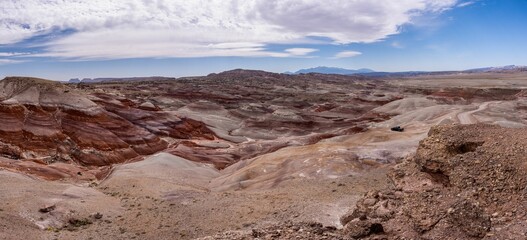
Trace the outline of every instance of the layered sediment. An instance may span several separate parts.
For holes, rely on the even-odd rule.
[[[0,155],[5,158],[18,161],[1,161],[0,165],[8,168],[17,169],[17,165],[39,163],[33,167],[41,169],[47,164],[66,163],[88,168],[110,166],[117,163],[122,163],[146,155],[154,154],[167,148],[169,144],[161,138],[167,136],[181,139],[200,138],[213,139],[215,135],[202,124],[190,119],[180,119],[172,114],[151,109],[145,110],[137,106],[127,106],[127,99],[112,99],[113,105],[79,90],[63,84],[45,80],[28,78],[6,78],[0,82],[0,87],[2,91],[0,95]],[[46,176],[52,178],[60,176]]]

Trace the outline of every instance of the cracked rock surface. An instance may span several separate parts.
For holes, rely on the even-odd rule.
[[[471,125],[437,126],[430,130],[428,138],[422,140],[416,154],[397,166],[389,175],[394,184],[392,188],[367,193],[363,199],[359,200],[355,208],[340,219],[351,238],[377,239],[381,236],[392,239],[525,239],[527,235],[527,162],[525,158],[527,151],[527,131],[523,129],[508,129],[490,125],[478,124]]]

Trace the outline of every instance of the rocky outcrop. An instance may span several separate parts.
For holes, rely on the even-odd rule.
[[[390,175],[395,187],[387,190],[367,193],[351,212],[342,217],[341,221],[350,237],[365,239],[377,239],[381,236],[393,239],[493,239],[524,239],[527,235],[527,176],[527,162],[525,158],[527,151],[527,130],[507,129],[489,125],[469,125],[465,126],[438,126],[431,129],[427,138],[421,142],[416,154],[395,168]]]
[[[287,222],[280,225],[276,225],[261,229],[253,229],[250,231],[230,231],[218,234],[214,236],[203,237],[195,240],[235,240],[258,239],[297,239],[301,240],[308,239],[322,239],[343,240],[347,240],[348,238],[340,233],[335,227],[327,226],[323,226],[322,224],[313,222],[303,222],[299,223]]]
[[[127,99],[121,99],[122,103],[115,99],[102,100],[66,85],[46,80],[27,78],[6,78],[0,82],[0,155],[6,158],[16,160],[37,160],[43,164],[52,164],[56,162],[65,162],[87,167],[100,167],[123,162],[144,155],[149,155],[163,150],[168,147],[168,143],[160,138],[167,136],[184,139],[195,138],[206,138],[211,139],[215,136],[201,123],[191,120],[180,119],[168,112],[157,112],[157,109],[148,108],[138,109],[143,105],[133,106],[126,105]],[[6,166],[12,169],[19,169],[21,165],[26,164],[21,161],[12,161]],[[107,102],[121,103],[112,107]],[[5,160],[2,165],[7,165]]]

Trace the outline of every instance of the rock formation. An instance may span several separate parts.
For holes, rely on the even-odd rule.
[[[160,138],[167,136],[184,139],[205,137],[209,139],[214,138],[213,133],[200,123],[189,119],[180,119],[173,115],[165,112],[158,112],[153,109],[144,110],[135,105],[131,106],[127,105],[127,99],[106,99],[90,96],[69,86],[59,83],[45,80],[28,78],[6,78],[0,82],[0,153],[3,157],[14,160],[23,159],[49,164],[60,162],[72,163],[86,167],[101,167],[124,162],[143,155],[149,155],[168,148],[168,143]],[[19,161],[11,161],[10,165],[23,164]],[[4,160],[1,165],[6,165]]]
[[[415,155],[396,167],[390,175],[395,187],[382,191],[370,192],[360,200],[355,208],[341,219],[347,233],[351,237],[363,239],[377,239],[386,237],[392,239],[521,239],[527,237],[527,163],[525,159],[527,152],[527,131],[480,124],[463,126],[438,126],[431,129],[428,138],[422,141]]]

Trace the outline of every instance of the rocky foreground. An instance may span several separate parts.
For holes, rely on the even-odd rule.
[[[427,139],[422,141],[414,157],[395,167],[390,176],[394,184],[393,189],[369,193],[360,201],[352,212],[342,218],[342,222],[353,237],[369,237],[373,239],[374,229],[378,229],[377,233],[386,235],[391,238],[408,239],[422,238],[431,239],[527,239],[527,163],[527,130],[507,129],[483,124],[465,126],[440,126],[432,128]]]
[[[488,125],[464,125],[438,126],[431,129],[427,138],[421,142],[415,155],[406,159],[403,163],[396,165],[389,175],[393,185],[383,190],[369,192],[353,206],[351,211],[342,217],[343,230],[317,223],[287,223],[263,229],[254,229],[250,232],[229,232],[202,239],[388,239],[527,239],[527,233],[527,152],[527,130],[509,129]]]

